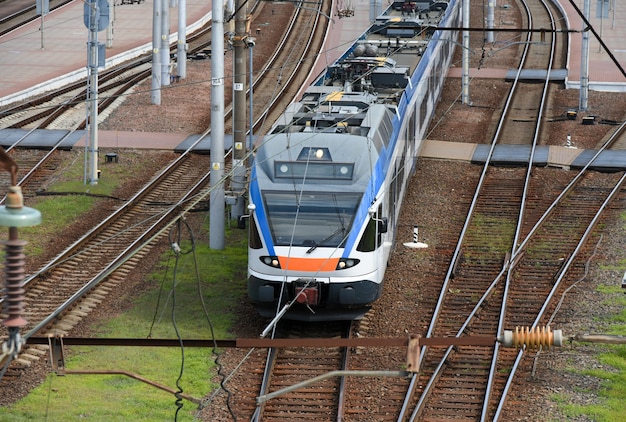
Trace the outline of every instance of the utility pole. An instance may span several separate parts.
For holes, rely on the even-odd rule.
[[[579,111],[587,111],[588,107],[588,95],[589,73],[588,69],[589,61],[589,30],[584,30],[582,34],[581,57],[580,83],[579,100]],[[583,9],[584,16],[588,21],[590,14],[590,0],[584,0]]]
[[[494,29],[495,15],[496,0],[488,0],[487,9],[487,14],[486,25],[487,29]],[[489,43],[494,43],[494,31],[487,31],[485,41]],[[469,28],[469,22],[464,26]]]
[[[113,46],[114,27],[115,17],[115,4],[114,0],[107,0],[108,4],[109,10],[113,9],[113,19],[109,22],[111,23],[107,26],[107,30],[106,47],[108,48],[112,48]],[[113,6],[111,9],[111,4],[113,1]]]
[[[464,30],[462,34],[463,43],[462,46],[462,103],[465,105],[471,105],[469,95],[469,55],[470,35],[468,30]],[[462,9],[462,20],[464,28],[470,28],[470,0],[463,0]]]
[[[155,2],[162,1],[161,8],[161,86],[170,86],[170,81],[169,70],[170,58],[169,37],[170,33],[169,14],[169,7],[168,0],[155,0]]]
[[[178,0],[178,29],[177,52],[177,75],[182,79],[186,79],[186,59],[187,53],[186,30],[186,0]]]
[[[45,49],[44,44],[44,16],[49,14],[49,0],[36,0],[36,13],[41,16],[41,24],[40,28],[41,38],[41,50]]]
[[[246,0],[237,0],[235,7],[236,12],[235,17],[235,34],[233,38],[234,54],[235,59],[234,66],[234,95],[233,116],[234,120],[233,129],[233,143],[234,147],[233,162],[233,175],[231,183],[231,190],[235,197],[235,202],[231,208],[231,218],[237,219],[244,214],[244,200],[241,194],[245,187],[245,181],[246,167],[244,158],[246,154],[246,80],[247,77],[245,48],[247,43],[248,32]]]
[[[84,4],[84,23],[89,31],[88,40],[88,60],[87,67],[88,71],[87,86],[87,114],[86,118],[89,135],[89,142],[86,142],[85,169],[85,184],[88,180],[91,185],[96,185],[98,181],[98,106],[97,102],[98,92],[98,67],[104,67],[105,61],[105,45],[98,43],[98,32],[107,28],[109,24],[109,7],[108,0],[90,0]]]
[[[225,201],[225,194],[223,181],[224,169],[224,8],[222,0],[212,0],[212,36],[211,69],[212,82],[211,95],[211,165],[210,182],[211,186],[210,203],[210,222],[209,245],[211,249],[224,249],[225,237],[224,221]]]
[[[161,80],[160,57],[161,31],[161,14],[162,4],[160,0],[156,0],[153,4],[153,24],[152,47],[152,57],[151,80],[151,103],[154,105],[161,105]]]

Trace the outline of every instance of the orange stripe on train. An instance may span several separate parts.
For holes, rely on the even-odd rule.
[[[278,257],[282,270],[315,272],[322,271],[335,271],[338,264],[339,258],[306,258],[284,257],[279,257]]]

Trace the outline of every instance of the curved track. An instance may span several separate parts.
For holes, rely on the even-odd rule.
[[[188,212],[206,201],[211,190],[209,183],[210,158],[206,156],[193,156],[190,150],[204,138],[200,137],[194,145],[166,168],[121,208],[25,281],[27,313],[26,319],[30,322],[23,337],[27,340],[31,335],[49,333],[62,334],[67,332],[107,294],[116,283],[122,282],[124,275],[166,234],[167,230]],[[280,95],[297,90],[290,74],[307,71],[301,64],[309,62],[302,59],[311,51],[306,48],[317,48],[312,44],[304,44],[299,42],[301,36],[312,38],[321,46],[320,29],[310,23],[312,13],[296,13],[292,25],[298,25],[301,30],[296,41],[286,38],[281,45],[298,44],[300,49],[280,48],[291,53],[295,65],[287,69],[281,68],[284,90]],[[12,366],[12,370],[25,366],[40,355],[40,347],[26,350]],[[278,67],[269,63],[264,77],[260,77],[266,84],[277,85],[270,70]],[[284,106],[282,102],[272,101],[258,106],[273,111]],[[273,59],[273,63],[284,63],[284,56],[277,54]],[[305,27],[316,36],[303,34]],[[296,31],[286,31],[287,35],[294,35]],[[227,168],[225,180],[231,177]]]

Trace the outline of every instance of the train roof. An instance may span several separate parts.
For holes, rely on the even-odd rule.
[[[286,189],[293,189],[294,184],[299,186],[309,184],[328,186],[328,190],[349,191],[363,191],[372,173],[372,165],[376,163],[381,154],[385,154],[387,145],[391,135],[391,120],[392,112],[385,105],[373,104],[363,110],[353,105],[347,106],[346,113],[309,113],[301,111],[302,103],[292,105],[282,118],[289,130],[285,129],[266,136],[263,140],[262,148],[258,148],[255,158],[257,170],[256,178],[260,185],[271,184],[278,189],[282,183]],[[314,167],[324,168],[326,176],[290,177],[300,175],[291,171],[281,176],[280,168],[277,163],[288,165],[308,167],[309,170]],[[347,165],[349,172],[342,173],[343,169],[340,165]],[[343,105],[332,106],[340,109]]]
[[[400,117],[398,105],[413,76],[431,38],[446,10],[447,2],[439,1],[421,2],[394,2],[359,39],[308,88],[299,101],[290,105],[258,146],[255,157],[256,179],[261,187],[275,189],[294,189],[294,184],[303,189],[308,184],[322,185],[331,190],[362,191],[374,171],[373,166],[386,162],[389,156],[390,143],[394,136],[394,117]]]

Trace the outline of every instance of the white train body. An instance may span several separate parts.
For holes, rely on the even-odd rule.
[[[394,242],[396,225],[405,191],[438,99],[454,49],[457,31],[434,29],[438,27],[459,27],[459,13],[456,0],[448,2],[393,3],[342,57],[325,71],[297,102],[293,103],[262,139],[257,148],[250,178],[250,231],[248,265],[248,295],[263,316],[271,317],[286,304],[291,304],[286,318],[308,320],[352,319],[361,317],[381,294],[387,262]]]

